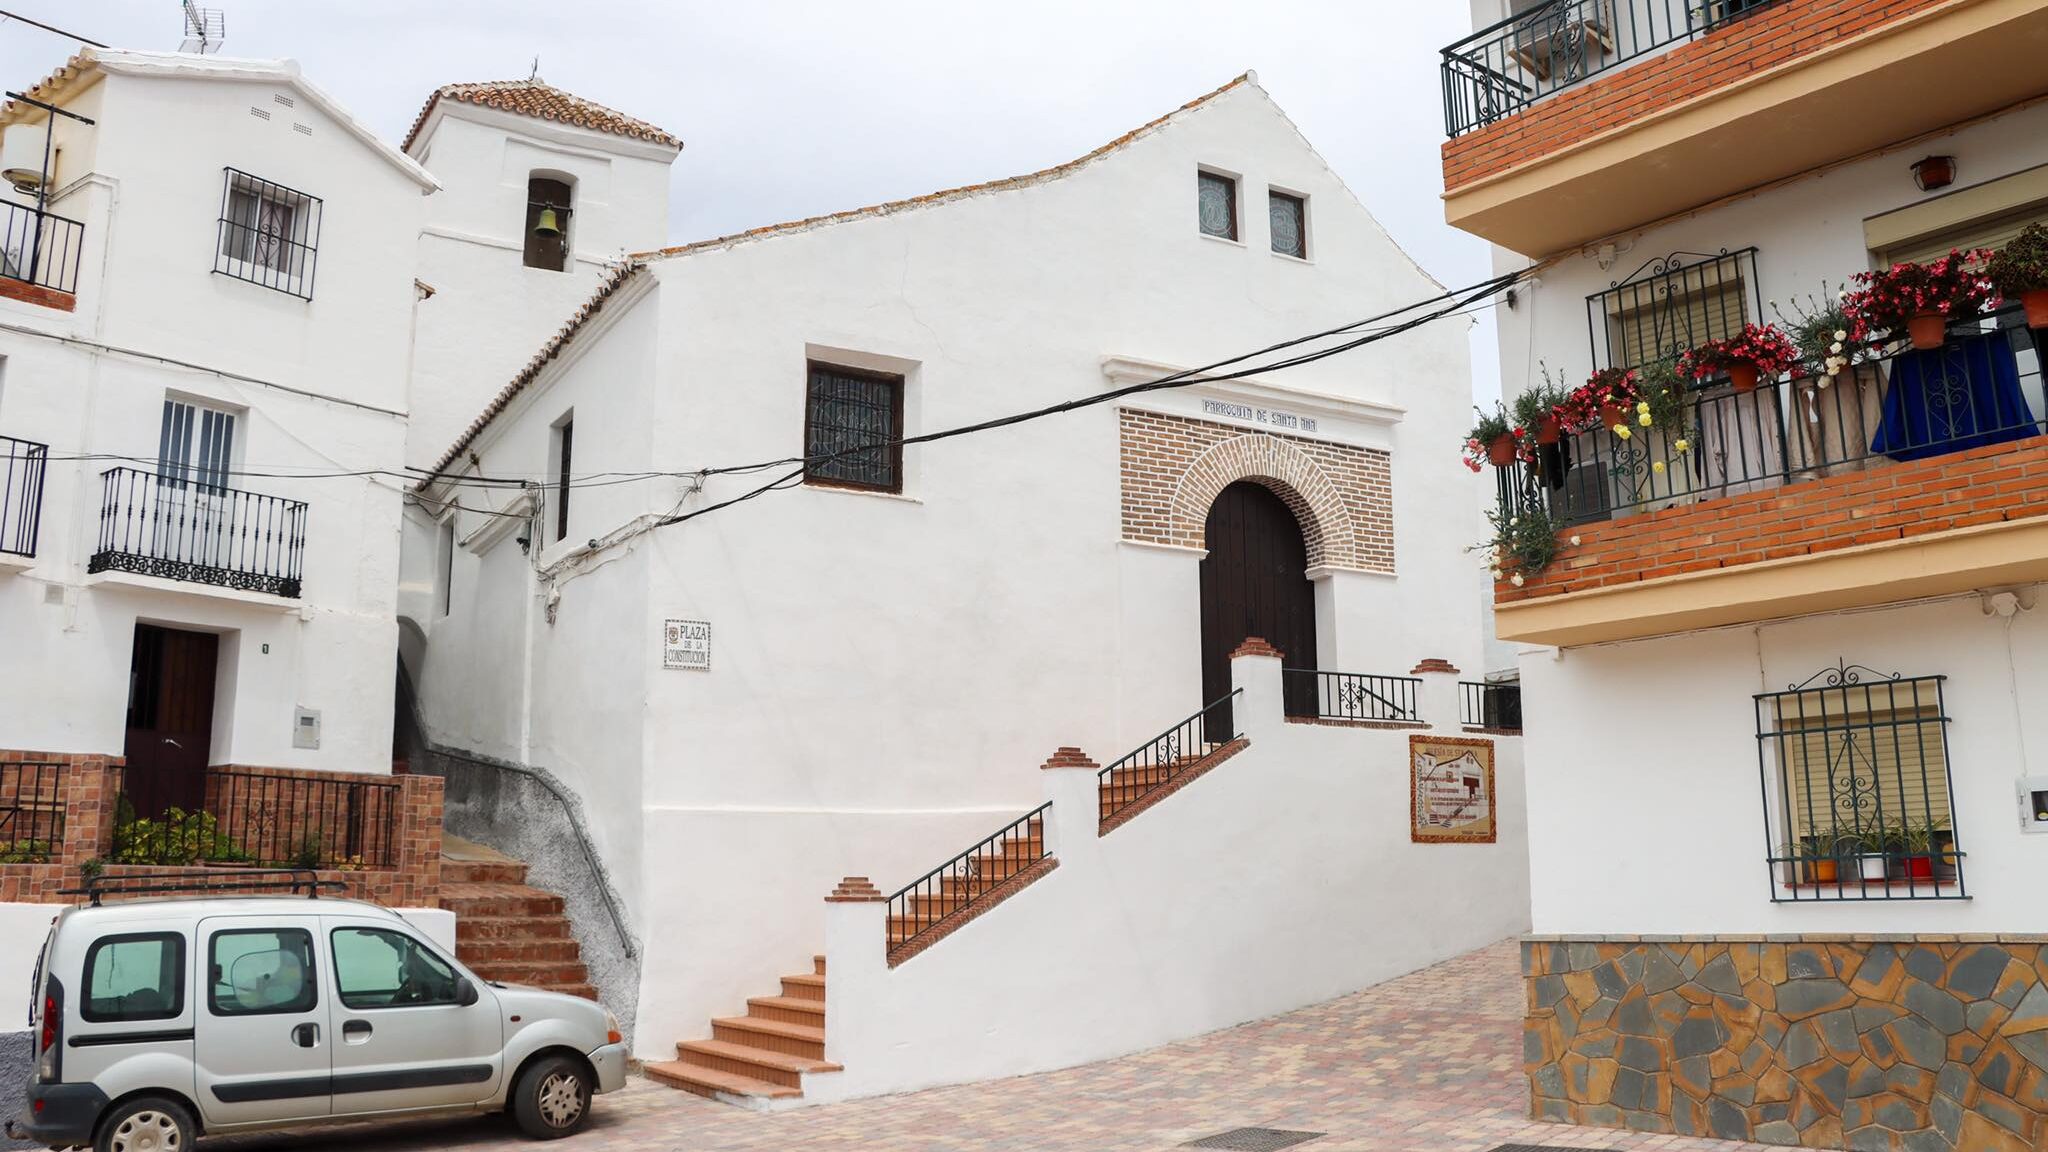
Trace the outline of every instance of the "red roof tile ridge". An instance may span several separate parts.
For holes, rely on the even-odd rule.
[[[982,193],[1003,191],[1030,186],[1064,177],[1161,128],[1174,117],[1197,108],[1246,83],[1257,83],[1254,73],[1247,71],[1221,86],[1162,115],[1073,160],[1030,173],[817,216],[762,226],[733,234],[632,254],[633,259],[662,259],[727,246],[781,234],[799,232],[844,221],[924,207]]]
[[[409,151],[439,101],[443,98],[620,136],[681,148],[683,141],[655,125],[555,87],[539,79],[447,83],[434,91],[427,99],[401,144],[401,151]]]

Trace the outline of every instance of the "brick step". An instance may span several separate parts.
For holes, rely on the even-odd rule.
[[[1037,857],[1026,859],[991,860],[979,868],[974,876],[951,874],[940,877],[939,893],[950,895],[974,895],[986,892],[1037,862]]]
[[[802,1095],[800,1089],[684,1063],[680,1060],[669,1062],[651,1062],[643,1064],[643,1071],[650,1079],[668,1086],[709,1098],[716,1098],[719,1094],[766,1099],[798,1097]]]
[[[515,862],[454,860],[443,856],[441,868],[442,885],[491,884],[524,886],[527,878],[527,864]]]
[[[790,1023],[822,1028],[825,1020],[825,1003],[821,1000],[800,999],[782,996],[753,997],[747,1000],[749,1018]]]
[[[823,977],[826,973],[826,957],[821,954],[813,956],[813,968],[814,974]]]
[[[443,887],[440,897],[441,908],[453,911],[459,920],[465,917],[530,917],[563,915],[564,907],[562,898],[538,889],[516,885],[483,884]]]
[[[478,976],[488,981],[539,987],[550,987],[564,985],[583,985],[588,983],[588,970],[581,962],[511,961],[507,962],[489,962],[469,965]]]
[[[824,1028],[748,1017],[716,1018],[712,1021],[713,1039],[816,1060],[824,1059]]]
[[[462,916],[458,914],[457,927],[458,947],[490,941],[516,941],[571,939],[570,925],[566,919],[558,916],[512,917],[484,916]]]
[[[783,996],[796,999],[814,1001],[822,1004],[825,999],[825,977],[813,974],[782,976],[780,981]]]
[[[839,1066],[819,1060],[714,1040],[681,1041],[677,1046],[678,1057],[685,1064],[764,1081],[796,1089],[801,1089],[801,1074],[808,1072],[834,1072],[842,1070]]]
[[[475,968],[497,964],[523,962],[544,962],[567,963],[580,962],[580,946],[574,938],[498,939],[459,941],[459,957],[466,965]]]

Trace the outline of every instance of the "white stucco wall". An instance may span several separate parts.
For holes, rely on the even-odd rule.
[[[1279,661],[1241,657],[1233,666],[1249,748],[1106,836],[1096,837],[1096,773],[1085,769],[1044,772],[1058,868],[893,970],[880,946],[886,904],[828,905],[827,1058],[846,1070],[806,1078],[805,1101],[828,1101],[1050,1069],[1103,1059],[1335,997],[1527,929],[1521,753],[1514,738],[1495,740],[1498,836],[1496,844],[1415,844],[1409,838],[1408,732],[1292,724],[1281,720]],[[1426,713],[1441,734],[1459,731],[1440,711]]]
[[[2048,909],[2039,898],[2039,880],[2048,873],[2048,835],[2021,833],[2014,785],[2021,775],[2048,773],[2048,718],[2035,703],[2048,688],[2048,621],[2038,608],[2008,619],[1985,613],[1977,597],[1621,644],[1523,655],[1525,750],[1529,766],[1533,919],[1539,933],[2038,932],[2048,928]],[[1868,901],[1773,903],[1762,806],[1765,786],[1758,751],[1755,693],[1785,690],[1842,661],[1908,677],[1942,675],[1957,844],[1965,854],[1966,901]]]
[[[639,1028],[641,1054],[655,1057],[805,965],[821,945],[814,901],[842,875],[867,873],[886,888],[906,882],[1035,802],[1038,764],[1060,744],[1112,758],[1200,706],[1198,553],[1121,543],[1116,409],[1106,406],[908,451],[900,496],[800,487],[640,537],[591,574],[560,580],[556,624],[533,617],[530,665],[504,627],[545,596],[509,541],[456,565],[457,624],[430,628],[424,701],[437,739],[545,765],[584,797],[609,865],[647,937]],[[908,433],[931,431],[1105,390],[1108,357],[1191,367],[1426,298],[1440,290],[1398,250],[1260,89],[1247,83],[1061,179],[656,260],[474,446],[486,474],[545,476],[550,423],[577,411],[576,472],[650,468],[675,473],[801,454],[806,357],[903,372]],[[1429,655],[1480,668],[1480,567],[1461,551],[1484,530],[1449,451],[1470,409],[1464,327],[1452,321],[1272,378],[1360,428],[1333,437],[1386,450],[1392,457],[1396,573],[1327,572],[1316,587],[1322,668],[1400,674]],[[582,541],[678,505],[684,483],[665,480],[578,491],[571,540]],[[1203,237],[1196,228],[1196,170],[1205,165],[1239,174],[1243,244]],[[1264,207],[1269,185],[1309,197],[1311,261],[1271,253]],[[712,623],[710,671],[662,671],[657,627],[670,616]],[[773,474],[711,477],[684,511],[736,495]],[[619,350],[654,324],[652,363]],[[635,828],[614,808],[638,798]]]
[[[0,300],[0,356],[0,433],[50,445],[36,557],[0,574],[0,614],[9,642],[0,645],[0,682],[38,687],[0,696],[0,748],[121,754],[132,637],[137,620],[222,634],[211,762],[361,771],[388,771],[401,482],[394,477],[302,475],[398,468],[402,460],[406,367],[412,323],[412,251],[427,187],[394,156],[362,142],[279,73],[254,80],[211,75],[204,64],[184,75],[110,75],[88,93],[97,125],[56,209],[85,223],[84,268],[73,313]],[[166,395],[236,410],[234,464],[236,488],[309,503],[300,599],[225,591],[198,583],[85,573],[100,530],[103,470],[120,464],[153,470]],[[311,301],[213,273],[224,173],[231,166],[324,199]],[[321,748],[292,748],[295,706],[322,712]],[[249,115],[251,105],[276,110],[270,121]]]

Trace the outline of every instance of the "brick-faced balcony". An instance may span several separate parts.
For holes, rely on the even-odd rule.
[[[2048,580],[2048,426],[2042,392],[2043,333],[2029,332],[2008,312],[1952,329],[1948,346],[1934,352],[1902,351],[1827,379],[1766,383],[1746,394],[1723,385],[1697,393],[1685,424],[1675,432],[1640,430],[1626,441],[1603,429],[1539,451],[1537,463],[1500,470],[1502,496],[1522,509],[1540,505],[1562,523],[1558,558],[1522,585],[1496,583],[1496,626],[1502,639],[1563,646],[1631,639]]]
[[[1551,0],[1443,50],[1444,104],[1450,139],[1443,148],[1446,214],[1450,224],[1531,257],[1547,256],[1732,195],[2048,95],[2048,0]]]

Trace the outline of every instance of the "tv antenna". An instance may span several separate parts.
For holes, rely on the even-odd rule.
[[[182,0],[185,38],[179,47],[181,52],[203,55],[219,53],[225,35],[223,10],[200,8],[191,0]]]

